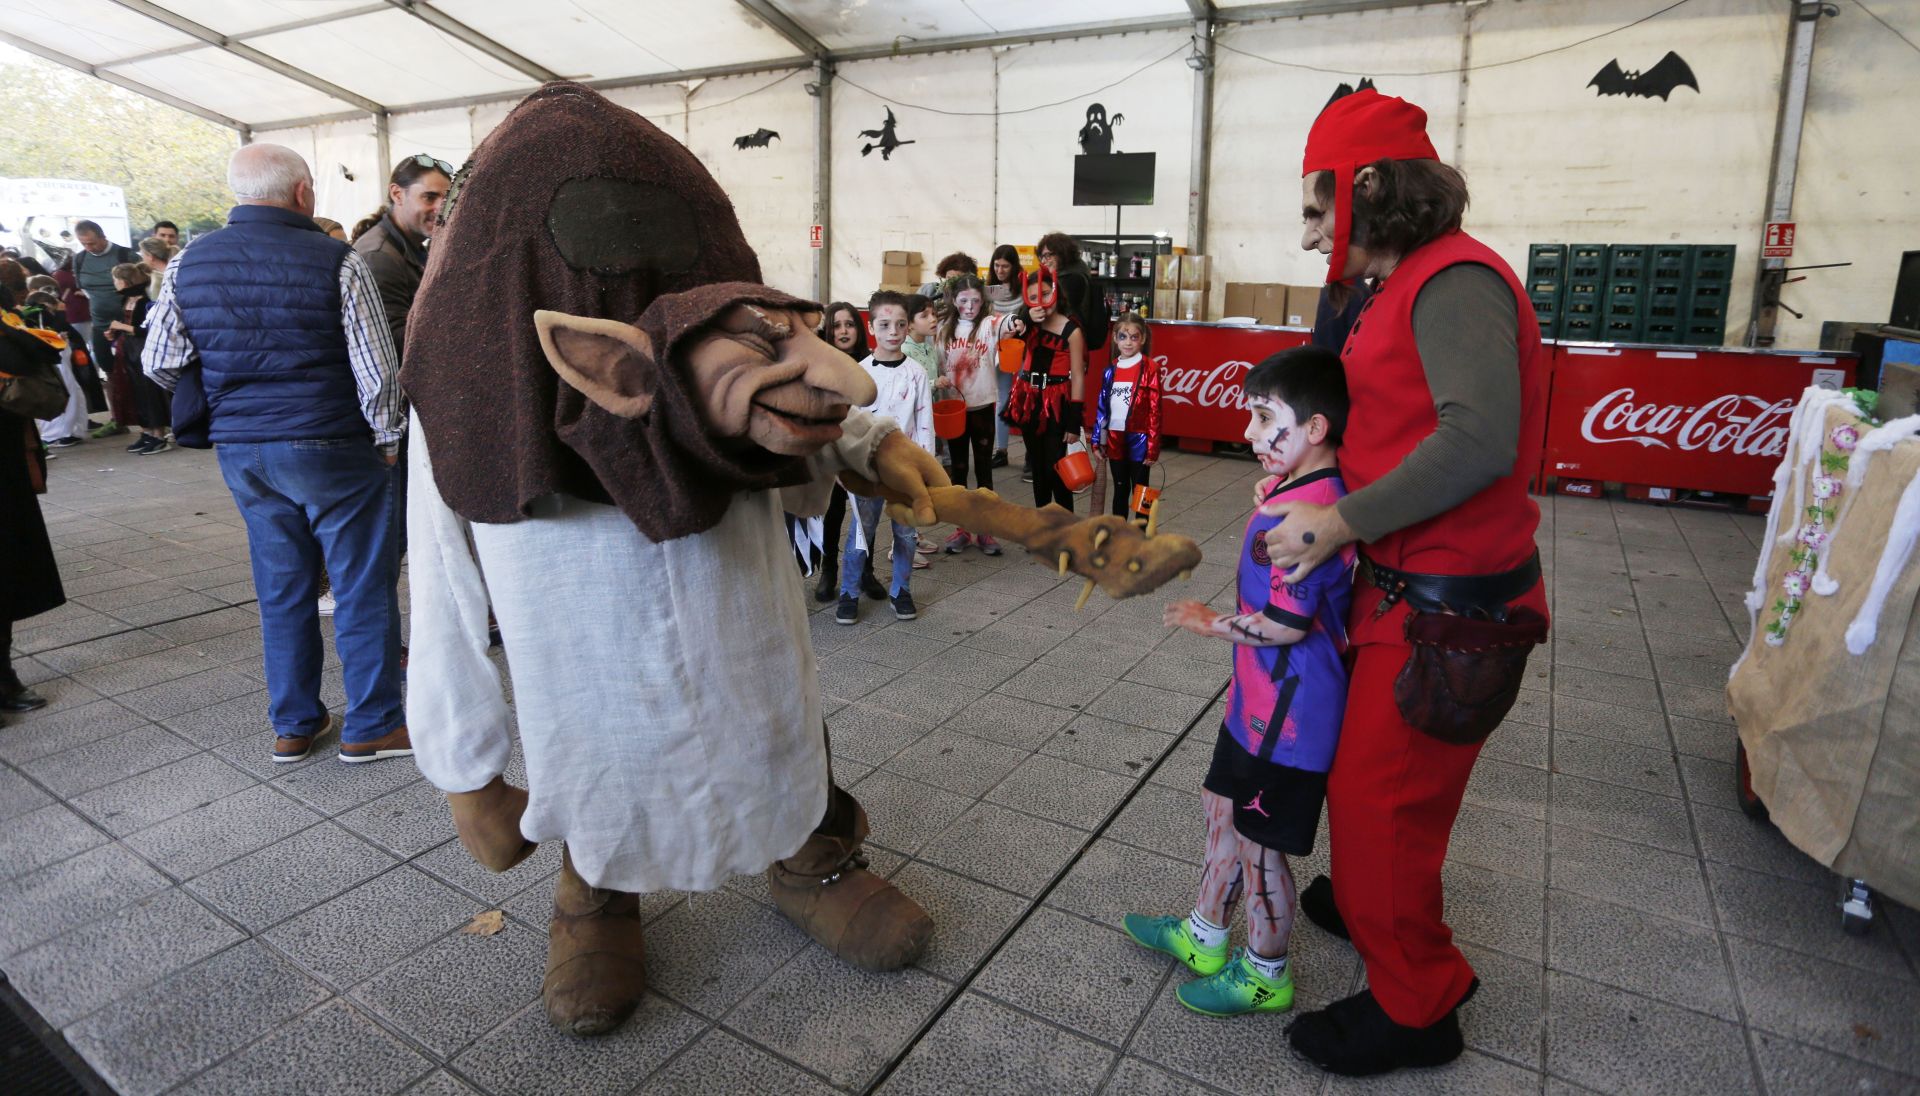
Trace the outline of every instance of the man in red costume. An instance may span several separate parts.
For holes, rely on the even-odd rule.
[[[1304,248],[1329,255],[1328,284],[1363,276],[1375,286],[1342,349],[1352,402],[1339,468],[1352,493],[1336,505],[1281,504],[1272,510],[1288,518],[1267,535],[1271,558],[1305,575],[1347,543],[1360,542],[1362,558],[1350,629],[1354,659],[1347,710],[1328,788],[1332,882],[1321,876],[1301,896],[1303,911],[1326,930],[1351,938],[1367,967],[1368,989],[1294,1021],[1287,1033],[1296,1052],[1332,1072],[1359,1075],[1450,1062],[1464,1047],[1456,1011],[1479,984],[1443,920],[1441,871],[1451,829],[1481,743],[1512,705],[1531,648],[1546,635],[1546,602],[1534,539],[1539,510],[1526,491],[1542,442],[1545,390],[1538,326],[1520,281],[1495,252],[1459,229],[1468,194],[1459,172],[1438,161],[1421,108],[1367,89],[1331,102],[1310,130],[1303,169]]]

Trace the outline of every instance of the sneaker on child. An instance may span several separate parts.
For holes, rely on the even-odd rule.
[[[1243,948],[1236,950],[1231,961],[1217,973],[1182,985],[1175,990],[1181,1005],[1202,1014],[1219,1017],[1241,1015],[1249,1013],[1284,1011],[1292,1007],[1294,991],[1291,969],[1284,956],[1276,960],[1266,960]]]
[[[963,529],[958,529],[947,538],[944,544],[944,551],[948,554],[958,554],[973,543],[972,535]]]
[[[859,602],[857,597],[842,595],[839,600],[835,614],[836,623],[842,625],[852,625],[857,623],[859,619]]]
[[[1155,917],[1129,913],[1123,919],[1123,928],[1131,938],[1144,947],[1173,956],[1197,974],[1204,976],[1215,974],[1225,966],[1228,954],[1225,929],[1219,929],[1218,943],[1208,944],[1196,939],[1189,918],[1182,916],[1165,916]]]

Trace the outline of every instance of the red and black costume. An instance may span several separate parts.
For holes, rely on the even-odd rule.
[[[1071,338],[1079,329],[1078,322],[1069,318],[1058,334],[1038,325],[1030,335],[1021,372],[1015,377],[1002,419],[1020,429],[1031,457],[1035,506],[1044,506],[1053,501],[1068,510],[1073,510],[1073,494],[1060,480],[1054,465],[1066,453],[1065,435],[1082,430],[1082,405],[1071,398]]]
[[[1295,1047],[1323,1067],[1347,1074],[1447,1061],[1460,1052],[1456,1009],[1478,984],[1443,919],[1441,870],[1453,824],[1484,737],[1450,742],[1410,723],[1396,695],[1396,681],[1414,653],[1406,633],[1410,615],[1447,620],[1525,621],[1544,636],[1546,605],[1534,540],[1540,510],[1527,493],[1528,472],[1539,462],[1546,405],[1539,328],[1520,281],[1494,251],[1462,232],[1452,230],[1402,256],[1361,310],[1342,350],[1352,402],[1338,466],[1355,495],[1394,472],[1441,424],[1413,322],[1416,300],[1436,275],[1460,264],[1479,264],[1500,277],[1516,300],[1517,361],[1488,356],[1484,369],[1518,368],[1519,422],[1517,454],[1510,468],[1454,507],[1365,541],[1349,629],[1353,658],[1347,708],[1328,788],[1332,903],[1327,903],[1322,880],[1301,897],[1304,911],[1325,927],[1348,933],[1366,965],[1369,987],[1361,993],[1297,1020],[1288,1033]],[[1330,282],[1344,267],[1350,232],[1347,213],[1355,169],[1382,160],[1436,159],[1419,108],[1368,90],[1330,104],[1310,134],[1305,172],[1335,171],[1338,218]],[[1477,609],[1462,618],[1410,592],[1424,588],[1461,591]]]

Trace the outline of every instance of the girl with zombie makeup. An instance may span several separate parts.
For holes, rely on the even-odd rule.
[[[1174,602],[1165,608],[1164,624],[1233,643],[1231,693],[1202,794],[1208,833],[1206,859],[1195,908],[1186,916],[1125,915],[1124,930],[1140,945],[1175,956],[1201,977],[1176,989],[1183,1006],[1215,1017],[1290,1009],[1295,981],[1287,959],[1296,893],[1286,857],[1311,853],[1345,706],[1347,679],[1343,661],[1355,553],[1352,548],[1296,582],[1292,568],[1276,565],[1266,551],[1264,534],[1280,521],[1256,510],[1247,523],[1238,570],[1236,614],[1222,614],[1197,601]],[[1260,499],[1333,503],[1345,494],[1334,456],[1347,420],[1347,392],[1340,359],[1329,351],[1307,345],[1277,354],[1250,370],[1244,385],[1250,419],[1245,435],[1268,475],[1256,489]],[[1243,896],[1247,899],[1248,948],[1229,957],[1227,943],[1232,909]]]
[[[844,488],[836,484],[823,519],[823,554],[813,595],[818,603],[834,601],[839,591],[839,565],[841,537],[849,497]],[[856,363],[869,354],[869,333],[865,322],[856,306],[846,302],[834,302],[826,308],[818,335]],[[863,592],[870,599],[883,599],[887,593],[872,573],[870,557],[860,584]]]
[[[1073,493],[1061,480],[1055,466],[1070,445],[1079,441],[1082,427],[1087,347],[1078,322],[1065,310],[1050,270],[1028,282],[1025,295],[1031,322],[1021,371],[1015,378],[1001,419],[1021,429],[1031,466],[1035,505],[1043,507],[1052,502],[1073,511]]]
[[[1151,359],[1151,332],[1145,320],[1131,311],[1115,321],[1109,332],[1114,346],[1113,359],[1104,373],[1100,391],[1094,406],[1094,420],[1089,442],[1107,458],[1112,480],[1112,514],[1123,517],[1129,515],[1131,487],[1147,482],[1149,468],[1157,461],[1160,451],[1160,411],[1161,373],[1158,363]]]
[[[1004,376],[997,367],[997,349],[1002,317],[985,313],[985,286],[975,274],[960,274],[948,279],[943,292],[936,344],[945,349],[936,395],[962,399],[967,405],[965,434],[948,442],[951,478],[956,485],[965,486],[970,465],[978,487],[991,490],[998,377]],[[945,541],[944,550],[955,555],[976,542],[983,553],[994,557],[1002,553],[997,541],[988,534],[975,535],[959,528]]]

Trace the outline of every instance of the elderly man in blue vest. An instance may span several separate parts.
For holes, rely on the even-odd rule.
[[[347,698],[338,758],[355,763],[412,754],[402,704],[395,503],[389,470],[405,428],[397,358],[376,285],[363,259],[314,224],[315,192],[307,162],[283,145],[255,144],[238,149],[229,163],[229,182],[238,199],[225,227],[198,238],[169,266],[150,315],[144,371],[169,391],[196,357],[208,404],[208,430],[223,476],[245,521],[261,620],[276,762],[301,762],[336,722],[320,701],[323,648],[315,600],[323,559],[336,597],[335,633]]]

